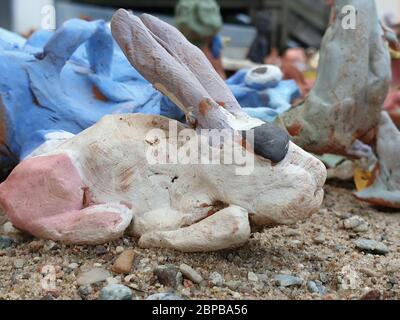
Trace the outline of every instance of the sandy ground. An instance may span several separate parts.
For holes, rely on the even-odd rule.
[[[186,299],[377,299],[400,299],[400,212],[379,210],[357,200],[351,194],[352,184],[330,182],[326,187],[326,196],[323,208],[307,221],[290,227],[285,226],[267,230],[255,234],[246,246],[240,249],[206,254],[184,254],[163,250],[144,250],[137,247],[132,239],[125,238],[108,245],[95,247],[58,245],[50,241],[40,241],[25,236],[11,247],[0,250],[0,299],[98,299],[100,290],[109,283],[121,283],[131,288],[135,299],[145,299],[152,294],[172,290],[161,285],[153,273],[154,268],[163,265],[173,265],[178,267],[184,262],[199,272],[205,280],[198,285],[187,280],[174,291]],[[116,275],[111,272],[111,267],[122,248],[135,250],[135,260],[129,276]],[[360,238],[375,240],[386,245],[390,251],[385,255],[364,253],[357,249],[354,242]],[[78,286],[77,279],[81,274],[94,268],[110,272],[107,280],[84,286]],[[361,217],[365,222],[359,232],[343,228],[344,221],[355,216]],[[275,279],[276,275],[290,275],[299,278],[296,284],[285,287]],[[215,271],[223,277],[223,283],[212,284],[210,279],[216,278]],[[54,277],[50,290],[45,285],[50,275]],[[317,286],[319,290],[312,290],[312,283]]]

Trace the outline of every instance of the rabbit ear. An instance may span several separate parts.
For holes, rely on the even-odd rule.
[[[216,103],[191,71],[185,65],[167,44],[160,39],[155,35],[151,33],[139,18],[120,8],[114,15],[111,24],[112,31],[113,35],[130,62],[153,86],[171,99],[188,116],[192,114],[195,116],[200,126],[204,128],[218,128],[222,129],[231,127],[230,122],[234,117]]]
[[[224,106],[224,108],[233,113],[241,112],[241,108],[239,104],[229,88],[223,80],[218,74],[203,52],[197,47],[190,43],[180,31],[171,25],[149,14],[142,14],[140,18],[144,24],[157,38],[162,40],[165,46],[166,44],[182,62],[196,77],[205,89],[215,101]]]

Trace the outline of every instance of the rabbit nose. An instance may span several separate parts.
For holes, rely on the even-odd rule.
[[[252,128],[254,135],[248,135],[246,130],[243,133],[243,137],[247,139],[249,143],[253,145],[254,150],[256,154],[265,158],[275,163],[281,162],[286,156],[288,152],[290,139],[288,134],[283,130],[269,123],[266,123],[262,125],[253,129]]]

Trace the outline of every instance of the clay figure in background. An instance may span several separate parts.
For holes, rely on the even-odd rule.
[[[310,152],[318,154],[331,153],[335,154],[348,155],[350,148],[357,139],[370,143],[378,127],[380,112],[389,89],[391,76],[390,67],[390,59],[384,37],[384,32],[378,19],[375,1],[371,0],[336,0],[332,9],[332,21],[322,41],[317,81],[305,102],[286,113],[282,117],[285,124],[294,141]],[[354,6],[357,13],[356,25],[355,29],[343,28],[345,15],[339,14],[346,5]]]
[[[398,133],[395,126],[385,112],[382,116],[381,111],[390,88],[391,77],[390,56],[386,40],[391,44],[398,42],[391,31],[382,27],[377,15],[375,0],[335,0],[333,4],[331,24],[323,38],[317,82],[304,103],[284,114],[282,118],[293,140],[306,150],[321,155],[325,153],[341,155],[358,158],[372,158],[364,150],[372,150],[368,144],[377,149],[378,164],[367,189],[356,194],[359,198],[373,203],[396,208],[400,207],[400,186],[398,182],[399,169],[398,165]],[[343,27],[346,15],[340,14],[345,5],[355,6],[357,14],[355,29]]]
[[[293,79],[296,83],[300,90],[302,97],[304,97],[308,94],[312,87],[312,83],[306,80],[306,79],[304,74],[307,70],[308,61],[305,49],[300,48],[293,48],[286,50],[282,57],[280,67],[284,75],[285,80]]]
[[[226,81],[244,111],[249,115],[267,122],[273,122],[282,114],[291,109],[293,103],[302,96],[294,80],[283,80],[284,75],[278,67],[271,65],[262,65],[262,66],[241,70]]]
[[[400,34],[400,23],[396,23],[388,17],[386,22],[388,26],[395,31],[391,33],[389,29],[388,32],[391,36],[389,39],[389,49],[391,56],[392,81],[391,85],[391,89],[389,94],[385,102],[384,108],[388,111],[393,120],[398,127],[400,127],[400,46],[398,41]]]
[[[223,44],[222,43],[222,39],[217,35],[222,26],[223,22],[219,6],[215,0],[180,0],[176,6],[175,18],[177,27],[190,42],[200,48],[212,64],[219,75],[224,79],[226,79],[225,71],[222,65],[221,57]]]
[[[361,191],[356,193],[356,195],[359,199],[367,201],[375,205],[393,208],[400,209],[400,133],[387,112],[381,112],[379,127],[377,138],[377,153],[379,160],[379,164],[374,173],[373,183]]]
[[[254,164],[248,174],[238,176],[237,171],[243,165],[231,164],[177,164],[149,163],[148,158],[149,149],[156,158],[162,153],[151,151],[167,143],[178,148],[193,144],[198,148],[198,142],[194,137],[200,138],[204,133],[197,131],[191,139],[175,139],[171,128],[176,127],[178,135],[187,136],[187,126],[158,115],[110,115],[52,151],[23,161],[0,187],[0,206],[15,226],[38,237],[71,243],[101,243],[120,237],[132,221],[130,232],[139,238],[139,245],[146,248],[153,247],[170,248],[188,252],[210,251],[236,247],[244,244],[250,237],[251,228],[294,223],[317,212],[322,202],[326,170],[320,161],[290,142],[284,158],[277,164],[248,150],[253,156]],[[237,130],[245,130],[264,123],[246,116],[228,88],[199,49],[190,44],[176,29],[149,15],[134,16],[122,9],[113,16],[112,27],[113,34],[131,62],[155,87],[169,95],[185,112],[188,118],[194,117],[193,127],[227,129],[234,139],[222,146],[209,144],[209,137],[200,140],[203,148],[222,151],[232,146],[244,152],[245,141],[237,136]]]
[[[269,37],[270,39],[270,25],[271,23],[269,14],[266,12],[259,12],[256,17],[255,26],[257,30],[257,35],[250,48],[249,52],[248,57],[251,61],[256,63],[263,64],[265,59],[269,54],[271,49],[270,48]]]

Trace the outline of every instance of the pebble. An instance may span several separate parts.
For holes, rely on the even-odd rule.
[[[78,277],[77,280],[77,284],[81,286],[93,284],[105,281],[107,280],[107,278],[111,277],[111,275],[107,270],[100,268],[94,268],[86,272],[81,273]]]
[[[158,293],[156,294],[151,295],[145,300],[154,301],[159,301],[163,300],[168,301],[168,300],[173,301],[185,300],[183,298],[173,293]]]
[[[326,240],[325,236],[322,234],[320,234],[316,236],[313,240],[315,244],[324,244]]]
[[[59,247],[57,243],[53,241],[49,240],[45,242],[44,247],[44,248],[46,251],[50,251],[59,249]]]
[[[241,299],[241,297],[240,293],[236,292],[234,292],[232,296],[234,299]]]
[[[120,284],[120,282],[121,282],[119,278],[110,277],[106,279],[106,281],[108,285],[115,284]]]
[[[0,236],[0,250],[7,249],[15,245],[15,241],[12,239],[8,237],[6,237]]]
[[[212,284],[217,287],[222,287],[224,283],[224,279],[222,275],[221,274],[217,272],[212,272],[210,276],[210,280],[211,284]]]
[[[343,223],[343,227],[347,230],[352,230],[356,232],[365,232],[369,230],[368,224],[364,219],[358,216],[353,216],[349,218],[344,220]]]
[[[232,281],[227,281],[225,284],[227,287],[233,291],[236,291],[242,284],[242,282],[241,281],[237,281],[231,280]]]
[[[99,256],[104,255],[108,253],[108,251],[106,247],[102,245],[98,245],[94,248],[95,254]]]
[[[300,236],[301,234],[298,230],[292,229],[288,229],[290,230],[286,231],[285,235],[289,237],[293,237]]]
[[[14,267],[17,269],[22,269],[25,263],[26,262],[22,259],[18,259],[14,260]]]
[[[132,281],[135,277],[135,275],[129,275],[124,278],[124,282],[128,283],[132,282]]]
[[[383,243],[372,240],[362,239],[358,239],[360,240],[355,241],[356,248],[364,252],[381,255],[385,255],[389,253],[390,251],[388,247],[384,244]]]
[[[101,290],[100,295],[100,300],[132,300],[133,296],[132,290],[125,286],[120,284],[111,284]]]
[[[313,293],[317,294],[321,296],[322,296],[326,295],[328,290],[324,287],[320,281],[308,281],[307,283],[307,287],[310,292]]]
[[[279,286],[283,287],[300,286],[303,284],[303,279],[301,279],[301,278],[289,275],[276,275],[274,279],[276,280],[279,285]]]
[[[253,272],[249,272],[248,275],[248,280],[251,282],[258,282],[259,280],[258,276]]]
[[[347,213],[335,212],[335,215],[339,218],[344,219],[342,220],[348,219],[352,217],[352,214],[351,213]]]
[[[79,266],[79,264],[75,263],[71,263],[66,267],[69,269],[73,271],[77,269]]]
[[[164,266],[159,266],[155,268],[153,272],[154,274],[157,278],[159,282],[160,283],[167,287],[171,288],[176,289],[181,285],[183,281],[183,277],[181,272],[180,272],[178,268],[173,265],[168,265]]]
[[[355,290],[360,286],[361,282],[360,276],[359,275],[357,271],[350,265],[345,265],[341,270],[338,275],[338,279],[339,289],[342,290]]]
[[[92,287],[89,285],[83,285],[85,286],[80,286],[78,290],[79,294],[84,297],[85,297],[91,294],[93,291]]]
[[[122,254],[120,253],[124,252],[124,248],[122,246],[118,246],[117,248],[116,246],[116,253],[118,254]]]
[[[360,300],[380,300],[382,296],[381,292],[380,291],[375,289],[376,290],[371,290],[366,293],[362,296]]]
[[[15,228],[11,222],[6,222],[3,226],[3,232],[7,235],[21,235],[21,231]]]
[[[121,253],[121,254],[117,259],[113,265],[112,270],[114,273],[128,275],[130,272],[132,268],[135,257],[135,252],[132,250],[128,250]]]
[[[183,275],[186,278],[190,280],[194,283],[198,284],[202,282],[203,280],[202,276],[195,270],[191,267],[190,266],[185,264],[181,264],[179,270],[180,268],[180,271]]]

